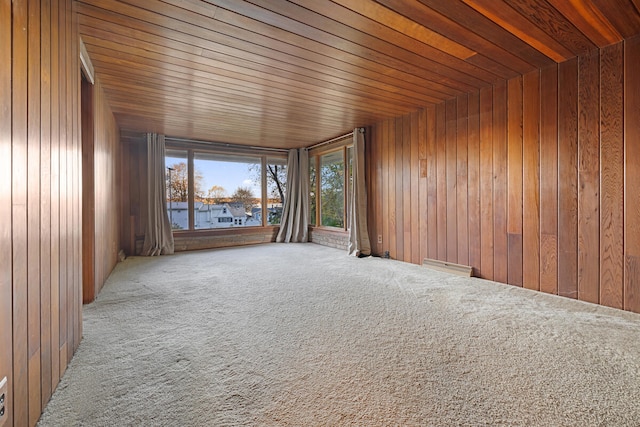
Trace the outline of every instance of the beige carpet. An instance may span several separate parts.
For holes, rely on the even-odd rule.
[[[84,340],[41,419],[40,426],[444,426],[452,425],[559,426],[640,426],[640,316],[481,280],[461,278],[390,260],[350,258],[342,251],[311,244],[269,244],[260,246],[186,253],[157,258],[131,258],[118,265],[96,302],[84,308]]]

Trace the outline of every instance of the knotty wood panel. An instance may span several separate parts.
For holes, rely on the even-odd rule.
[[[523,287],[530,289],[539,290],[539,120],[540,116],[539,71],[534,71],[523,76],[523,97],[524,101],[523,112]]]
[[[624,239],[625,245],[624,298],[624,308],[631,311],[640,312],[640,192],[640,165],[638,161],[640,157],[640,127],[636,121],[626,119],[624,133],[625,159]],[[640,37],[636,37],[630,40],[625,41],[624,61],[625,65],[625,84],[624,91],[625,97],[624,114],[625,118],[634,117],[640,117],[640,79],[637,72],[640,67]]]
[[[522,241],[523,215],[523,133],[522,129],[523,123],[523,87],[522,76],[508,80],[508,125],[507,174],[508,196],[507,226],[508,240],[508,276],[507,283],[521,287],[523,274],[523,245]]]
[[[555,65],[541,70],[540,92],[541,96],[540,141],[540,284],[540,291],[555,294],[558,290],[557,244],[558,228],[558,67]]]
[[[579,58],[579,86],[578,100],[579,112],[578,135],[578,178],[579,182],[578,193],[578,298],[589,302],[598,303],[599,299],[599,253],[589,249],[599,247],[599,212],[600,154],[599,121],[600,109],[599,102],[600,96],[599,87],[600,79],[599,54],[597,50],[592,53]]]
[[[493,102],[493,175],[494,179],[493,190],[494,232],[494,280],[507,283],[508,277],[508,251],[507,228],[507,85],[506,81],[500,81],[494,85]]]
[[[623,44],[619,43],[602,49],[600,60],[601,76],[601,92],[600,124],[602,140],[600,154],[601,159],[600,240],[600,304],[623,309],[624,229],[623,215],[624,181],[623,106]],[[637,117],[628,119],[637,121]]]
[[[577,133],[578,119],[577,115],[578,89],[577,58],[563,63],[559,65],[558,88],[558,164],[559,168],[558,175],[558,295],[574,298],[578,297],[577,276]]]

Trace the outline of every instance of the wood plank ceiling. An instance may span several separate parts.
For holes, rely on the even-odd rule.
[[[387,118],[399,116],[490,84],[621,41],[640,32],[640,0],[248,0],[83,0],[75,2],[82,38],[121,129],[135,131],[153,131],[179,137],[279,148],[307,146]]]

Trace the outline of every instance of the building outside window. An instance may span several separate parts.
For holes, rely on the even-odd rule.
[[[168,142],[165,157],[166,167],[167,207],[173,230],[193,230],[274,225],[279,224],[282,213],[282,205],[286,191],[286,160],[285,153],[268,156],[262,153],[239,153],[219,152],[214,149],[172,147]]]

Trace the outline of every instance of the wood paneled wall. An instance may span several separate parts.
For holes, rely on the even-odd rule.
[[[77,25],[72,15],[72,0],[30,1],[0,1],[0,252],[0,377],[7,376],[9,381],[7,405],[9,426],[35,425],[80,341],[82,333],[81,310],[82,300],[81,225],[80,67],[79,63]]]
[[[146,195],[147,183],[147,151],[145,135],[141,133],[121,131],[120,136],[120,169],[121,173],[120,182],[120,218],[121,223],[120,234],[121,247],[128,256],[137,255],[140,251],[136,250],[138,240],[141,244],[144,239],[145,225],[143,214],[146,210],[147,199]]]
[[[375,254],[383,255],[387,250],[392,258],[414,263],[430,258],[473,266],[476,274],[484,278],[618,308],[640,312],[640,195],[640,120],[640,39],[636,37],[560,64],[521,76],[408,115],[375,124],[369,137],[369,226]]]
[[[99,76],[96,76],[93,99],[94,103],[94,157],[93,162],[94,180],[95,184],[93,194],[95,211],[94,224],[95,248],[94,271],[95,296],[99,293],[109,275],[118,261],[118,253],[120,249],[120,196],[119,151],[120,143],[119,130],[114,117],[107,103]]]

